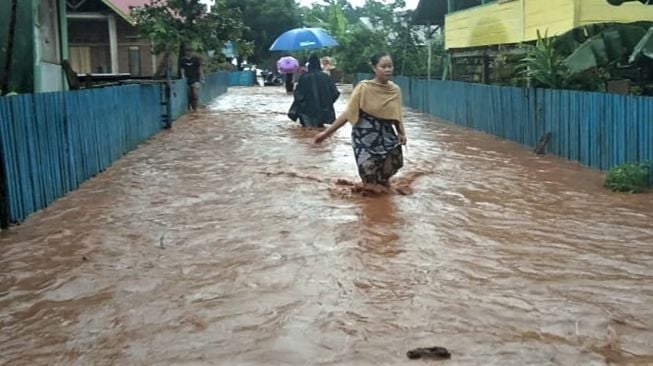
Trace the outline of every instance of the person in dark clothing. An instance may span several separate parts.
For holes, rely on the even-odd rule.
[[[182,57],[180,67],[182,74],[182,78],[186,77],[189,89],[188,91],[189,99],[189,106],[193,111],[197,111],[198,102],[198,98],[200,83],[203,79],[203,76],[200,59],[192,54],[192,48],[186,47],[183,59]]]
[[[288,114],[291,119],[295,121],[299,119],[302,127],[319,128],[323,127],[325,123],[329,123],[336,119],[335,113],[333,105],[340,93],[330,76],[321,71],[320,59],[316,55],[312,55],[309,59],[308,71],[300,77],[294,92],[294,101]]]

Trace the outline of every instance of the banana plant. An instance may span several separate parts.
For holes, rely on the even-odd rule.
[[[330,0],[326,6],[326,13],[321,17],[312,14],[311,17],[304,20],[304,25],[312,27],[317,27],[326,29],[333,37],[339,40],[346,36],[349,24],[343,11],[334,0]]]
[[[607,27],[595,35],[590,37],[573,51],[564,61],[567,66],[572,73],[579,73],[594,68],[609,65],[613,65],[626,60],[631,56],[638,45],[644,41],[647,33],[647,27],[640,25],[634,25],[614,24]],[[646,41],[642,45],[642,50],[647,50],[646,45]],[[648,55],[645,52],[641,54]]]
[[[653,59],[653,27],[651,27],[645,35],[635,47],[634,50],[629,59],[629,63],[634,63],[640,56],[644,56]]]

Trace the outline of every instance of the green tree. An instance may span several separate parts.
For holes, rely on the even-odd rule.
[[[388,4],[374,0],[367,0],[360,11],[361,16],[369,17],[373,25],[386,29],[389,29],[397,20],[394,14],[400,9],[405,7],[405,0],[396,0]]]
[[[388,52],[394,57],[396,73],[411,76],[427,76],[428,43],[431,42],[432,58],[431,76],[438,76],[442,74],[445,57],[444,45],[440,34],[426,31],[426,27],[419,28],[412,25],[413,12],[400,10],[406,6],[404,0],[396,0],[390,3],[368,0],[362,7],[354,8],[344,0],[323,0],[323,2],[313,4],[309,7],[301,7],[300,12],[303,25],[324,28],[338,41],[339,46],[331,49],[298,52],[295,56],[304,57],[309,53],[315,52],[319,55],[328,55],[334,57],[338,68],[346,74],[361,72],[370,72],[369,57],[374,53],[382,51]]]
[[[339,66],[345,74],[359,73],[361,72],[366,73],[371,72],[369,61],[369,57],[374,53],[385,49],[386,37],[380,32],[375,32],[362,26],[358,25],[350,31],[348,43],[338,49],[336,54],[336,58],[339,62]]]
[[[239,41],[246,30],[239,9],[227,8],[224,0],[216,0],[210,12],[207,11],[207,7],[198,0],[153,0],[151,4],[147,4],[142,7],[132,9],[132,13],[140,33],[148,37],[153,41],[154,53],[165,55],[164,59],[168,65],[170,56],[174,54],[181,55],[181,48],[187,44],[197,51],[215,50],[219,52],[223,48],[226,41]]]
[[[325,0],[323,4],[315,4],[310,8],[302,8],[302,15],[304,26],[319,27],[323,28],[338,41],[339,46],[331,49],[301,52],[303,57],[307,53],[315,52],[321,55],[328,55],[334,57],[338,66],[344,73],[349,74],[357,72],[369,72],[370,70],[368,58],[370,54],[384,47],[385,40],[382,33],[365,27],[358,18],[366,13],[362,8],[354,9],[348,3],[344,5],[342,0]]]
[[[255,63],[260,63],[272,58],[269,48],[276,38],[284,32],[291,29],[301,26],[301,15],[298,6],[294,0],[226,0],[227,9],[238,9],[242,14],[244,23],[248,28],[243,35],[244,39],[254,44],[251,60]]]
[[[369,57],[372,53],[383,51],[388,52],[392,55],[395,65],[395,73],[399,75],[414,76],[427,76],[428,43],[431,42],[432,58],[431,76],[440,76],[443,70],[445,55],[444,46],[440,34],[434,34],[433,30],[425,27],[417,27],[412,24],[413,11],[401,11],[405,6],[404,0],[398,0],[391,3],[384,3],[373,0],[367,0],[364,6],[356,11],[367,19],[366,26],[359,21],[349,25],[347,35],[335,53],[340,54],[341,67],[345,73],[360,72],[369,72]]]
[[[362,15],[361,8],[353,8],[351,4],[346,0],[323,0],[322,3],[314,3],[309,7],[301,7],[300,10],[302,25],[306,26],[328,28],[330,21],[330,17],[334,15],[334,8],[337,9],[347,23],[352,24],[356,23]]]

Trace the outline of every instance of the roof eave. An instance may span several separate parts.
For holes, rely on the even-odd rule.
[[[135,21],[131,16],[130,14],[126,14],[120,10],[120,8],[113,4],[111,0],[101,0],[101,1],[119,15],[126,21],[131,25],[134,26],[136,25]]]
[[[444,21],[447,10],[447,0],[420,0],[415,11],[413,18],[413,24],[422,25],[444,25]]]

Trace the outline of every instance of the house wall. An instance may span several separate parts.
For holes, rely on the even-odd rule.
[[[35,63],[34,52],[34,1],[17,1],[14,15],[12,11],[12,3],[8,1],[0,1],[0,88],[3,94],[10,92],[27,93],[34,91],[34,67]],[[11,40],[12,46],[11,53],[8,47]],[[15,15],[15,23],[10,21]]]
[[[18,0],[14,2],[6,0],[0,1],[0,93],[5,94],[10,92],[27,93],[65,90],[66,84],[61,65],[62,57],[66,54],[62,50],[66,45],[66,40],[62,36],[62,30],[65,26],[65,0]]]
[[[653,21],[653,6],[644,6],[637,2],[627,3],[617,7],[609,5],[606,1],[591,0],[504,0],[447,14],[445,18],[445,48],[452,49],[474,47],[502,44],[508,44],[536,40],[538,29],[542,34],[546,32],[549,36],[562,34],[578,26],[596,23],[614,22],[625,23],[640,21]]]
[[[574,27],[575,0],[549,0],[545,1],[531,0],[525,0],[524,5],[524,21],[525,25],[523,41],[527,41],[536,40],[538,29],[542,35],[546,34],[550,36],[563,34]]]
[[[11,38],[13,38],[13,33],[10,28],[10,24],[12,4],[7,1],[2,1],[0,4],[0,90],[6,82],[6,65],[9,60],[8,53],[8,45]]]
[[[456,48],[473,47],[494,44],[520,42],[522,38],[521,7],[520,1],[512,1],[504,3],[492,3],[455,12],[447,15],[445,19],[445,48]]]
[[[606,1],[584,0],[578,0],[580,4],[580,13],[578,17],[581,25],[606,22],[627,23],[639,21],[653,21],[653,6],[645,6],[638,2],[631,2],[625,3],[620,6],[611,6]]]
[[[61,29],[65,27],[65,18],[59,13],[62,8],[63,0],[38,0],[36,9],[35,36],[35,43],[34,41],[36,59],[35,72],[35,83],[34,90],[37,92],[48,92],[65,90],[66,84],[65,78],[61,64],[62,58],[62,47],[65,47],[65,41],[61,35]]]
[[[154,72],[152,62],[151,46],[149,40],[146,39],[140,36],[136,28],[122,19],[117,20],[119,63],[120,72],[132,72],[130,65],[130,49],[136,49],[138,56],[140,73],[136,76],[152,76]]]
[[[69,20],[69,45],[71,49],[71,62],[76,72],[81,73],[98,73],[100,69],[103,73],[114,72],[111,68],[108,25],[106,20]],[[139,36],[136,28],[121,18],[116,18],[116,29],[118,41],[118,68],[117,73],[130,73],[134,76],[153,76],[152,58],[149,41]],[[135,61],[140,67],[130,68],[130,48],[135,48],[138,54]]]

